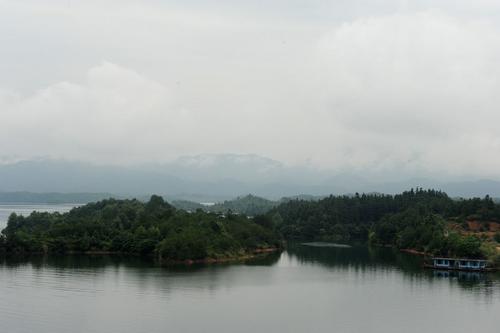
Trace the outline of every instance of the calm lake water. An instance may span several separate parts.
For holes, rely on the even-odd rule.
[[[500,328],[500,281],[498,275],[465,274],[451,277],[420,269],[419,259],[387,249],[316,247],[293,245],[286,252],[243,264],[233,264],[183,267],[161,267],[150,261],[112,257],[66,257],[32,258],[28,260],[0,260],[0,326],[3,332],[15,333],[96,332],[124,333],[129,332],[309,332],[385,332],[478,332],[498,332]]]
[[[33,211],[46,212],[61,212],[61,213],[69,211],[72,207],[78,206],[78,204],[10,204],[6,204],[0,203],[0,230],[6,227],[8,219],[11,213],[15,212],[17,214],[27,216]]]

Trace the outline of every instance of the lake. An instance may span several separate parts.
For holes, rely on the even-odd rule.
[[[17,214],[27,216],[33,211],[46,212],[61,212],[61,213],[69,211],[72,207],[78,206],[78,204],[24,204],[0,203],[0,230],[6,227],[7,222],[10,215],[15,212]]]
[[[420,258],[386,249],[322,247],[293,244],[285,252],[244,263],[190,266],[161,267],[152,261],[111,256],[77,256],[0,260],[0,324],[3,331],[11,333],[102,332],[118,333],[135,332],[309,332],[398,332],[476,332],[476,327],[481,327],[481,332],[498,332],[500,325],[500,277],[495,274],[447,274],[420,269]]]

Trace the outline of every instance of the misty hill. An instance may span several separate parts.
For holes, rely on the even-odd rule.
[[[249,216],[253,216],[266,213],[277,205],[278,203],[277,201],[273,201],[252,195],[247,195],[243,197],[239,197],[235,199],[226,201],[209,207],[210,210],[216,212],[226,212],[230,211],[235,212]]]
[[[0,191],[7,192],[21,191],[36,192],[52,192],[69,193],[73,192],[112,193],[122,196],[144,196],[157,192],[169,198],[181,199],[201,202],[206,201],[217,202],[233,198],[243,193],[253,193],[262,196],[276,199],[286,195],[294,195],[298,193],[330,193],[332,188],[313,188],[319,181],[318,176],[311,172],[294,168],[288,168],[276,161],[251,155],[219,155],[194,158],[183,158],[168,164],[160,165],[146,165],[130,167],[96,165],[82,162],[58,160],[34,160],[0,165]]]
[[[199,209],[206,211],[208,211],[208,206],[201,204],[197,202],[186,200],[173,200],[171,203],[175,208],[187,211],[188,212],[194,212]]]
[[[279,202],[270,200],[249,194],[249,195],[238,197],[234,199],[225,201],[211,205],[202,204],[186,200],[175,200],[171,203],[177,208],[192,212],[201,209],[208,212],[226,213],[229,212],[250,216],[260,215],[266,213],[279,204]]]
[[[324,198],[326,195],[317,196],[305,194],[298,194],[300,195],[296,195],[284,197],[280,199],[280,202],[285,202],[294,200],[309,201],[316,201]]]
[[[445,191],[452,197],[483,197],[487,194],[493,197],[500,197],[500,182],[495,180],[437,181],[431,178],[400,178],[396,181],[388,181],[383,179],[393,179],[387,174],[385,178],[366,173],[336,173],[324,170],[320,171],[308,166],[300,167],[289,167],[277,161],[255,155],[243,155],[224,154],[183,157],[169,163],[134,166],[121,166],[99,165],[81,162],[58,160],[32,160],[0,165],[0,192],[18,192],[23,191],[39,193],[43,192],[74,193],[113,193],[115,197],[137,197],[142,198],[154,193],[160,194],[171,200],[187,200],[195,202],[221,202],[248,193],[274,200],[298,195],[323,196],[331,194],[362,193],[375,192],[393,194],[412,187],[436,188]]]

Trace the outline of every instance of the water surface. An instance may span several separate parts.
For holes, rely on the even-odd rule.
[[[476,332],[479,326],[482,332],[498,332],[500,325],[500,281],[498,275],[468,274],[446,276],[440,273],[421,270],[418,258],[384,249],[319,247],[294,245],[284,253],[245,263],[201,266],[161,267],[152,261],[114,257],[84,257],[80,256],[0,260],[0,320],[2,331],[14,333],[99,332],[310,332]]]

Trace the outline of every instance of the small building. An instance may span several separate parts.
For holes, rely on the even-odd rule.
[[[479,259],[450,258],[434,257],[436,258],[432,258],[432,262],[431,266],[432,268],[443,269],[462,270],[479,271],[487,269],[487,260]]]

